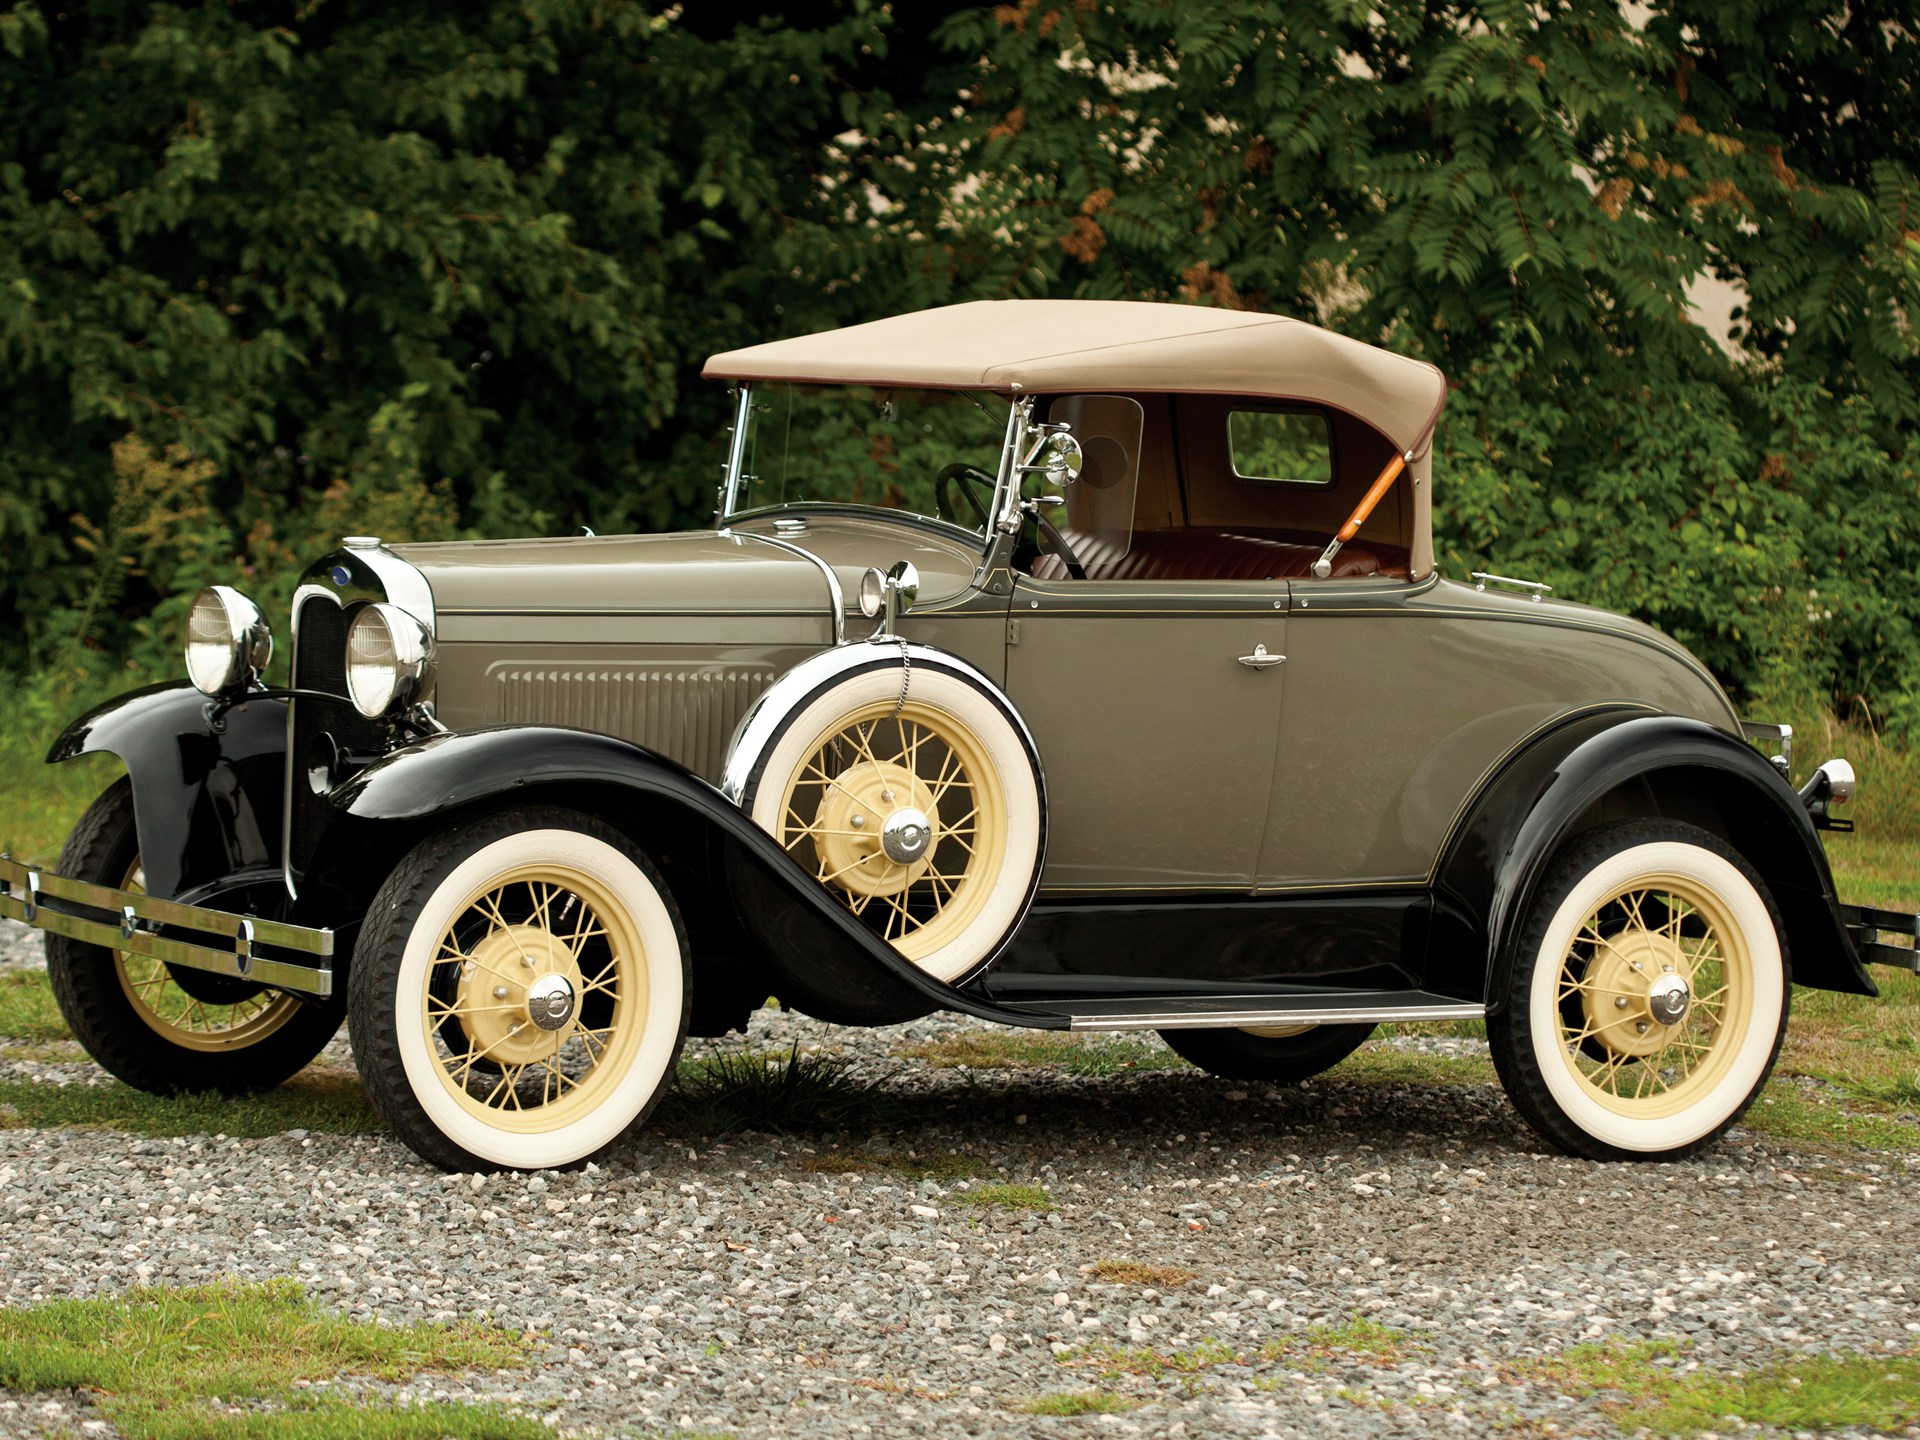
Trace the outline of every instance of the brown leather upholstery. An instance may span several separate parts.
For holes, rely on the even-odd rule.
[[[1237,530],[1182,528],[1136,532],[1124,556],[1110,539],[1072,530],[1063,532],[1092,580],[1261,580],[1305,577],[1325,546],[1325,539]],[[1354,543],[1343,548],[1334,560],[1334,578],[1407,573],[1404,553],[1376,554],[1394,548]],[[1060,558],[1047,553],[1035,559],[1030,573],[1037,579],[1064,580],[1070,577]]]

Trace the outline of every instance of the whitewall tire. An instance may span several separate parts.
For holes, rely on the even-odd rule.
[[[1566,1151],[1596,1158],[1679,1158],[1704,1148],[1740,1118],[1769,1076],[1785,1032],[1790,1000],[1790,968],[1779,915],[1762,879],[1736,851],[1709,832],[1677,822],[1645,820],[1610,825],[1577,838],[1553,864],[1529,910],[1504,1007],[1487,1022],[1492,1053],[1503,1083],[1528,1124]]]
[[[487,817],[427,839],[399,865],[376,896],[355,948],[348,1010],[354,1051],[376,1112],[421,1157],[446,1169],[537,1169],[575,1166],[608,1148],[645,1116],[670,1078],[688,1026],[689,970],[683,925],[657,870],[618,833],[590,817],[558,809],[523,809]]]
[[[1036,755],[1005,700],[957,671],[915,658],[904,681],[898,654],[877,646],[872,664],[831,679],[785,715],[743,786],[740,802],[754,820],[866,924],[929,975],[954,984],[991,958],[1023,918],[1038,882],[1044,847],[1044,792]]]

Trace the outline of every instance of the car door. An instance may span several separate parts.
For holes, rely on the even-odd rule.
[[[1021,576],[1009,612],[1007,691],[1033,732],[1048,783],[1049,822],[1042,894],[1250,890],[1270,806],[1283,683],[1288,593],[1285,581],[1207,582],[1045,580]]]

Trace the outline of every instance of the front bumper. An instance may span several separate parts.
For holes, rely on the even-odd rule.
[[[333,995],[333,932],[186,904],[70,879],[0,854],[0,915],[52,933],[178,966],[225,975],[311,998],[326,999]]]
[[[1842,904],[1839,909],[1862,963],[1885,965],[1920,974],[1920,914],[1881,910],[1872,907]],[[1888,942],[1886,936],[1903,936],[1913,939],[1914,946],[1900,946]]]

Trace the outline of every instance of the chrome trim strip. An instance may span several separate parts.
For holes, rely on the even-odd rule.
[[[1476,581],[1475,590],[1484,592],[1490,583],[1514,588],[1519,591],[1531,592],[1529,598],[1536,602],[1540,601],[1544,593],[1551,592],[1554,587],[1543,582],[1499,575],[1488,572],[1472,571],[1469,577]]]
[[[722,528],[717,532],[721,538],[737,540],[746,539],[757,540],[808,560],[818,568],[827,582],[832,612],[833,642],[836,647],[846,644],[844,594],[837,573],[829,563],[816,554],[791,541],[753,531]]]
[[[333,991],[333,930],[304,927],[117,890],[44,872],[6,855],[0,855],[0,916],[21,921],[48,932],[190,968],[240,978],[318,998],[329,998]],[[254,947],[265,944],[313,956],[317,963],[311,966],[259,956]],[[172,925],[206,935],[206,943],[157,935],[143,924]],[[47,906],[52,899],[110,914],[117,918],[96,920]]]
[[[1192,1029],[1335,1023],[1388,1023],[1485,1018],[1486,1007],[1477,1003],[1390,1007],[1299,1007],[1250,1009],[1241,1011],[1197,1012],[1188,1010],[1117,1015],[1071,1016],[1069,1028],[1074,1031],[1099,1032],[1150,1029]]]
[[[1010,407],[991,514],[996,518],[989,528],[989,539],[1014,535],[1018,529],[1018,511],[1020,483],[1019,454],[1026,439],[1034,398],[1020,396],[1016,384],[1014,402]]]
[[[324,598],[341,608],[360,601],[394,604],[419,620],[431,638],[436,632],[436,615],[431,588],[423,572],[370,537],[356,536],[310,563],[302,573],[293,597],[289,622],[288,676],[298,676],[299,618],[307,599]],[[282,879],[289,897],[297,898],[298,890],[290,867],[295,796],[294,781],[298,757],[294,754],[296,697],[287,702],[287,761],[283,780],[282,851]],[[350,581],[344,586],[330,584],[330,574],[336,566],[350,570]],[[342,695],[343,702],[352,705],[349,697]]]
[[[751,383],[738,382],[734,422],[729,440],[729,449],[719,517],[722,524],[734,517],[738,501],[738,493],[743,467],[747,431],[751,416]]]

